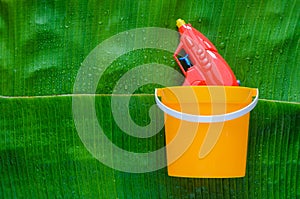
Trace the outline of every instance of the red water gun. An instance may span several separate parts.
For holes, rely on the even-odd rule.
[[[239,86],[239,80],[236,80],[235,76],[231,69],[225,60],[221,56],[218,52],[215,46],[202,34],[191,26],[191,24],[186,24],[183,19],[178,19],[176,22],[180,35],[180,43],[173,56],[180,67],[182,71],[186,78],[183,85],[214,85],[235,86]]]

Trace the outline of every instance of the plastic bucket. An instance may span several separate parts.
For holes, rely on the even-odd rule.
[[[168,171],[169,176],[208,178],[222,178],[241,177],[245,176],[246,166],[248,136],[249,116],[250,111],[256,106],[258,99],[258,89],[242,87],[220,86],[182,86],[178,87],[168,87],[155,90],[155,99],[158,106],[165,114],[165,129]],[[157,97],[161,96],[161,101]]]

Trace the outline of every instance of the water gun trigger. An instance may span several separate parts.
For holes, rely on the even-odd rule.
[[[184,57],[180,57],[179,59],[180,61],[184,61],[188,67],[191,67],[192,66],[190,60],[188,59],[188,55],[187,53]]]
[[[183,45],[181,41],[180,43],[173,55],[173,56],[175,60],[179,66],[183,74],[186,76],[186,71],[184,67],[182,65],[178,57],[178,56],[180,53],[180,52],[183,48],[182,49]]]

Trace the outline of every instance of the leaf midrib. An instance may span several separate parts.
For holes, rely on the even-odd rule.
[[[30,99],[35,98],[33,99],[44,98],[52,98],[59,97],[57,98],[64,97],[81,97],[85,96],[89,97],[93,96],[98,97],[105,97],[114,96],[118,96],[123,97],[121,96],[128,97],[133,96],[137,97],[141,96],[142,97],[147,96],[152,97],[155,95],[153,94],[61,94],[59,95],[50,95],[32,96],[6,96],[0,95],[0,99]],[[267,99],[261,99],[260,97],[259,101],[263,101],[273,103],[292,104],[296,105],[300,105],[300,102],[288,101],[275,100]]]

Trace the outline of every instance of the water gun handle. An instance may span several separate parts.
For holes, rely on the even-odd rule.
[[[181,36],[179,45],[175,52],[173,56],[186,78],[183,85],[214,85],[235,86],[239,86],[239,81],[236,79],[234,74],[229,66],[225,60],[221,56],[218,52],[216,48],[204,35],[195,29],[189,24],[187,24],[182,20],[178,18],[177,23]]]
[[[195,68],[193,68],[191,63],[188,59],[187,53],[182,60],[185,60],[186,66],[185,64],[185,68],[181,63],[181,61],[179,57],[178,56],[183,49],[183,44],[181,41],[173,56],[175,60],[179,66],[182,72],[186,78],[183,84],[183,86],[187,86],[192,85],[190,86],[196,85],[194,86],[201,85],[206,85],[204,76],[200,73],[196,71],[195,72]],[[189,61],[186,61],[187,60]]]

